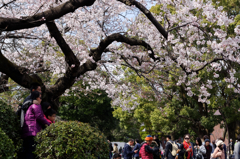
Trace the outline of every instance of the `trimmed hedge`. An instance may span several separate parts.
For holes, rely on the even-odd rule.
[[[8,137],[14,142],[16,153],[21,148],[22,140],[20,134],[21,127],[20,126],[20,119],[13,110],[11,106],[7,104],[2,101],[0,101],[0,128],[1,128],[3,132],[5,132]]]
[[[54,124],[52,124],[44,130],[37,134],[36,138],[37,146],[35,152],[39,158],[60,159],[75,159],[73,158],[82,159],[95,159],[98,157],[102,159],[107,159],[109,154],[109,149],[108,145],[107,140],[99,130],[85,123],[74,121],[65,122],[61,121]]]
[[[8,137],[4,131],[0,128],[0,158],[3,159],[12,159],[14,156],[15,149],[14,146],[13,141]]]

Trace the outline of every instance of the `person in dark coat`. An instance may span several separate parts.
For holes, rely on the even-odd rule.
[[[32,104],[31,93],[35,91],[39,91],[37,92],[42,93],[41,90],[41,86],[39,84],[35,83],[34,82],[31,86],[30,91],[31,92],[29,96],[28,96],[24,99],[23,104],[28,101],[31,101],[31,105]],[[21,116],[21,108],[20,106],[16,112],[17,115],[20,116]]]
[[[119,149],[119,154],[121,154],[123,149],[122,148],[121,146]]]
[[[158,139],[158,135],[154,135],[154,137],[153,138],[154,140],[158,145],[160,149],[160,140]]]
[[[109,146],[109,159],[112,159],[112,155],[113,147],[111,142],[109,141],[111,140],[108,140]]]
[[[230,139],[230,145],[229,143],[230,149],[230,155],[232,155],[234,151],[234,144],[232,139]]]
[[[212,146],[210,144],[210,140],[209,139],[205,139],[205,145],[204,145],[206,150],[206,154],[204,154],[204,159],[210,159],[212,151]]]
[[[176,157],[176,159],[182,159],[187,158],[188,154],[186,150],[184,149],[184,145],[182,144],[181,143],[177,152],[178,152],[178,153]]]
[[[41,86],[39,84],[35,83],[34,82],[31,86],[30,90],[31,92],[38,91],[39,93],[43,93],[41,91]],[[23,103],[26,102],[26,101],[31,99],[31,94],[27,97],[26,98]]]
[[[171,136],[169,135],[166,136],[166,141],[167,141],[165,146],[165,150],[164,157],[168,159],[175,159],[175,156],[172,156],[172,152],[171,154],[172,150],[172,144],[170,144],[174,142],[171,140]]]
[[[138,152],[138,150],[134,150],[134,152],[131,147],[132,146],[134,145],[134,141],[135,140],[131,139],[128,141],[129,142],[124,145],[123,158],[126,159],[132,159],[132,156],[133,154]]]
[[[138,150],[137,153],[134,154],[134,157],[137,159],[139,159],[139,151],[141,147],[141,145],[138,139],[135,140],[135,145],[133,149],[133,151]]]

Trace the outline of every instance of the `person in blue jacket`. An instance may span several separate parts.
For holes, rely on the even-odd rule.
[[[132,150],[131,146],[135,145],[134,144],[134,140],[133,139],[129,139],[128,143],[125,144],[123,154],[123,158],[126,159],[132,159],[132,156],[135,152],[136,154],[138,150]]]
[[[133,151],[138,150],[137,153],[134,154],[134,157],[137,159],[139,159],[139,151],[141,147],[141,145],[138,139],[135,139],[135,146],[133,150]]]

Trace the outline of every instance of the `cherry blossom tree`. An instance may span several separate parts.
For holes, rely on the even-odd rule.
[[[124,102],[121,106],[125,109],[118,108],[116,117],[124,119],[123,113],[119,113],[119,109],[124,110],[128,109],[130,114],[139,120],[145,119],[138,115],[139,109],[142,109],[143,102],[141,100],[147,99],[145,103],[149,104],[153,101],[159,100],[159,102],[152,107],[152,113],[148,114],[147,119],[152,122],[146,126],[152,125],[151,129],[162,132],[167,134],[172,133],[176,135],[182,135],[188,131],[184,128],[190,128],[199,136],[211,133],[215,124],[220,123],[222,119],[218,119],[213,116],[214,112],[218,109],[227,117],[228,123],[234,124],[238,114],[232,112],[236,112],[239,108],[237,99],[239,96],[238,91],[239,64],[236,60],[239,58],[238,51],[239,43],[237,30],[239,23],[237,16],[233,18],[223,11],[223,7],[217,7],[211,4],[212,9],[215,11],[212,15],[215,20],[210,22],[205,15],[206,11],[201,8],[192,7],[188,12],[197,18],[196,23],[184,18],[185,24],[181,20],[177,19],[177,15],[182,16],[177,8],[181,3],[167,3],[168,12],[165,11],[162,4],[156,6],[151,9],[155,13],[161,24],[167,23],[166,26],[171,24],[171,19],[176,19],[172,24],[171,34],[173,42],[158,41],[160,43],[151,44],[156,36],[151,36],[151,39],[147,41],[150,37],[146,33],[147,28],[151,30],[150,26],[142,26],[143,17],[139,17],[135,24],[129,32],[135,34],[139,35],[154,48],[159,47],[158,52],[153,49],[157,55],[156,58],[162,58],[162,62],[158,62],[155,66],[149,59],[145,58],[145,62],[138,60],[142,58],[131,60],[132,66],[140,66],[140,67],[134,67],[136,74],[130,73],[126,70],[126,82],[131,81],[132,90],[129,99],[133,99],[141,106],[136,108],[130,101],[126,107]],[[221,40],[237,40],[230,44],[236,46],[235,50],[230,53],[234,54],[236,59],[230,59],[228,54],[225,49],[222,53],[216,52],[216,46],[213,50],[211,43],[216,43],[219,50],[222,46]],[[224,14],[226,19],[231,23],[218,24],[215,15],[220,15]],[[136,75],[145,78],[145,82],[152,86],[152,90],[146,89],[146,84],[140,80],[137,80]],[[217,36],[216,30],[221,30],[226,34],[224,39]],[[185,59],[186,64],[182,63],[180,57]],[[170,63],[166,65],[166,58],[170,59]],[[146,116],[147,108],[141,115]],[[205,7],[206,3],[200,2],[201,6]],[[145,67],[141,67],[141,64],[148,63]],[[189,3],[183,5],[185,6],[194,4]],[[153,96],[153,89],[155,92],[155,99]],[[132,98],[133,94],[137,99]],[[181,52],[177,49],[181,47]],[[138,31],[134,28],[140,28]],[[156,67],[160,63],[160,67]],[[191,19],[191,16],[186,17]],[[230,132],[235,132],[234,129]]]
[[[214,77],[218,79],[218,69],[223,66],[218,64],[229,62],[239,63],[239,56],[238,52],[240,39],[239,38],[240,28],[236,25],[234,35],[230,37],[227,30],[233,21],[221,8],[215,8],[210,1],[206,3],[200,0],[171,1],[167,0],[153,2],[160,3],[162,12],[154,16],[146,7],[149,1],[123,0],[71,0],[67,1],[39,0],[23,0],[15,1],[5,0],[0,7],[1,16],[0,21],[1,36],[0,69],[2,79],[10,78],[23,87],[28,88],[34,82],[41,84],[44,94],[44,100],[54,103],[57,108],[57,100],[68,88],[74,88],[74,82],[81,80],[90,86],[83,90],[87,92],[97,88],[106,90],[109,96],[114,99],[113,104],[122,107],[127,111],[129,102],[134,103],[133,108],[138,105],[130,88],[132,83],[126,83],[121,80],[123,73],[122,66],[133,69],[138,75],[148,80],[158,98],[161,99],[163,88],[156,78],[150,74],[156,70],[167,72],[174,67],[178,85],[185,84],[190,86],[187,90],[189,96],[196,94],[199,98],[199,102],[208,103],[208,98],[210,94],[206,88],[209,83],[202,83],[199,93],[193,92],[194,84],[199,82],[200,78],[198,74],[202,69],[207,68],[214,71]],[[41,75],[46,72],[50,76],[55,78],[54,83],[43,81]],[[235,80],[229,80],[229,85],[235,87],[235,91],[240,92]],[[226,79],[236,78],[233,70],[230,74],[226,75]],[[137,17],[133,18],[128,15],[140,13]]]
[[[132,12],[137,8],[144,13],[160,32],[167,38],[167,33],[148,10],[144,6],[145,2],[118,0],[120,1],[100,0],[101,1],[89,0],[51,1],[38,0],[40,1],[3,1],[1,8],[1,13],[0,22],[1,34],[0,71],[6,75],[1,75],[2,81],[10,78],[20,85],[26,88],[30,88],[31,83],[36,82],[42,85],[44,95],[44,99],[53,102],[68,89],[72,86],[79,77],[89,71],[95,70],[100,63],[98,63],[101,58],[103,53],[108,51],[107,47],[115,41],[129,44],[130,45],[139,45],[147,48],[151,47],[143,41],[125,36],[124,33],[129,24],[130,19],[123,15],[124,12]],[[43,82],[39,74],[46,71],[51,72],[52,75],[56,74],[58,78],[54,84],[50,85]],[[89,76],[95,77],[98,81],[102,80],[100,75],[90,72]]]
[[[128,32],[129,35],[142,39],[150,45],[154,53],[152,58],[143,52],[139,51],[132,56],[131,60],[128,60],[127,66],[135,70],[136,73],[147,80],[154,91],[158,100],[171,94],[178,93],[173,90],[167,90],[163,88],[170,84],[172,78],[177,81],[176,85],[183,87],[189,97],[197,96],[199,104],[200,103],[210,104],[210,91],[213,87],[213,81],[209,75],[209,80],[202,78],[201,72],[205,69],[209,72],[213,72],[214,81],[219,81],[223,80],[227,83],[229,88],[233,88],[235,93],[239,93],[238,77],[237,72],[234,67],[239,64],[239,27],[237,17],[230,16],[224,11],[222,6],[217,7],[213,5],[211,1],[206,2],[204,1],[165,1],[161,1],[157,7],[156,19],[165,27],[168,33],[168,38],[166,41],[161,35],[156,34],[156,30],[150,23],[146,23],[146,16],[139,16],[131,26]],[[227,69],[224,77],[219,78],[219,74],[222,69]],[[126,50],[130,52],[135,49],[126,46]],[[130,99],[134,99],[129,94]],[[122,104],[123,107],[127,105]],[[131,92],[137,92],[135,90]]]

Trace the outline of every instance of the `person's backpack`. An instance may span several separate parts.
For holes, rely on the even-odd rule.
[[[177,155],[178,145],[174,142],[170,143],[172,142],[168,141],[172,146],[172,151],[171,152],[172,156],[176,156]]]
[[[18,108],[17,113],[20,117],[20,124],[22,128],[24,123],[24,118],[25,114],[28,109],[33,103],[33,102],[31,99],[26,101],[21,105],[19,105],[19,110]]]

